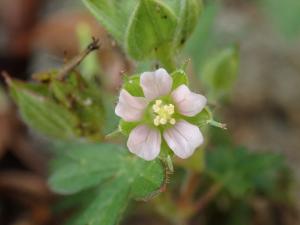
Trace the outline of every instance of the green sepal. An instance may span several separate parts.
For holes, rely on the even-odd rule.
[[[144,95],[143,91],[140,85],[140,75],[133,75],[131,76],[126,76],[124,77],[124,81],[123,88],[128,91],[131,95],[139,97],[145,96]]]
[[[163,138],[161,145],[161,151],[159,157],[161,160],[165,161],[168,156],[173,156],[174,154],[174,153],[169,147],[165,140]]]
[[[122,87],[123,88],[128,91],[131,95],[139,97],[144,97],[144,94],[142,89],[140,85],[140,74],[136,74],[136,75],[129,76],[125,76],[124,81],[124,83]],[[187,85],[188,87],[189,81],[188,77],[184,70],[180,69],[179,69],[177,70],[176,70],[170,74],[172,78],[173,82],[172,86],[172,90],[176,89],[178,86],[183,85]]]
[[[199,127],[200,127],[204,126],[208,124],[208,121],[212,120],[212,114],[209,108],[207,107],[205,107],[201,112],[196,115],[192,117],[184,117],[184,119],[193,124]]]
[[[175,71],[171,74],[172,80],[173,78],[172,90],[173,90],[180,86],[180,85],[184,85],[188,86],[189,82],[189,80],[187,74],[181,69]]]
[[[132,130],[133,129],[140,123],[138,122],[127,122],[122,119],[121,118],[119,125],[119,130],[126,136],[128,136]]]

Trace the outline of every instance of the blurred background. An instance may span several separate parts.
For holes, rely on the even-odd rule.
[[[300,0],[224,0],[222,1],[205,1],[209,4],[200,20],[201,43],[199,48],[199,66],[201,66],[214,50],[225,43],[238,43],[240,50],[240,68],[238,78],[226,104],[219,109],[222,120],[227,123],[229,132],[235,144],[245,146],[254,151],[269,151],[283,154],[294,178],[292,192],[294,206],[286,209],[288,216],[280,219],[274,219],[274,214],[269,214],[263,202],[255,202],[258,213],[258,219],[249,223],[234,223],[230,224],[299,225],[300,221],[297,217],[300,199],[300,194],[298,182],[300,178],[300,23]],[[68,0],[0,0],[0,71],[6,71],[14,77],[27,80],[33,73],[62,65],[64,60],[76,55],[80,48],[80,27],[88,25],[92,35],[100,38],[103,47],[96,57],[105,75],[102,79],[107,83],[107,91],[115,93],[121,83],[121,73],[133,71],[134,65],[101,26],[79,1]],[[38,137],[21,122],[15,107],[8,97],[3,84],[0,90],[0,225],[32,225],[61,224],[66,215],[54,213],[57,197],[47,188],[47,163],[49,159],[49,152],[43,146],[43,138]],[[139,218],[131,218],[129,224],[138,224]]]

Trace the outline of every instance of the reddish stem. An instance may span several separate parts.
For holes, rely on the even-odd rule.
[[[219,192],[222,186],[221,184],[216,184],[212,186],[211,186],[209,190],[203,195],[202,195],[198,201],[197,200],[194,206],[194,210],[200,212],[198,211],[202,211],[214,198]]]
[[[199,176],[200,176],[199,174],[193,171],[189,172],[185,182],[181,190],[181,193],[179,199],[179,203],[181,204],[185,204],[189,202],[192,198],[200,182]]]

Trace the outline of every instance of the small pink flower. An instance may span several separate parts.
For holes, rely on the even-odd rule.
[[[130,132],[127,145],[131,152],[146,160],[153,160],[159,155],[163,137],[170,149],[180,158],[187,158],[193,154],[196,148],[200,146],[203,142],[203,135],[198,127],[184,120],[184,117],[193,117],[203,110],[207,101],[204,96],[191,92],[186,85],[181,85],[172,91],[172,85],[173,81],[171,76],[163,69],[159,69],[153,72],[145,72],[141,74],[140,81],[140,85],[144,93],[144,97],[138,97],[132,96],[129,92],[124,89],[121,90],[118,104],[115,109],[115,113],[125,121],[130,122],[139,122],[139,124]]]

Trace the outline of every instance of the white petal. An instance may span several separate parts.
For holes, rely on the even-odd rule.
[[[174,126],[164,131],[163,136],[166,141],[168,145],[178,157],[185,159],[192,155],[197,147],[199,147],[203,142],[203,137],[201,132],[198,127],[187,122],[183,120],[177,122]]]
[[[144,125],[139,125],[131,131],[127,143],[127,145],[130,151],[131,152],[146,160],[152,160],[156,158],[159,155],[161,143],[161,135],[158,129],[150,128],[148,126]]]
[[[169,75],[165,69],[159,69],[153,72],[145,72],[141,74],[140,83],[141,87],[142,87],[144,94],[147,99],[152,100],[158,97],[166,95],[170,93],[172,86],[173,81],[172,80],[171,76]]]
[[[144,111],[147,106],[147,102],[145,98],[141,97],[135,97],[131,95],[124,89],[122,89],[120,93],[119,100],[115,110],[116,115],[129,122],[138,121],[142,118]]]
[[[207,99],[202,95],[191,92],[187,86],[185,85],[180,85],[179,87],[174,90],[171,94],[176,106],[180,113],[186,116],[194,116],[203,110],[207,102]]]

